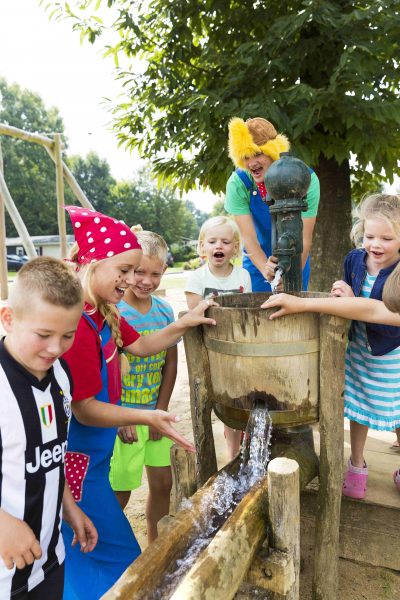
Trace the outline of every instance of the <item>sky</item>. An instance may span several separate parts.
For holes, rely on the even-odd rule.
[[[102,59],[100,44],[94,46],[85,41],[81,46],[78,32],[72,31],[72,21],[50,21],[44,7],[39,5],[39,0],[0,0],[0,75],[6,78],[9,83],[16,83],[22,87],[38,93],[42,98],[46,107],[56,106],[62,116],[69,145],[67,152],[84,156],[91,150],[109,162],[113,176],[117,179],[129,179],[141,164],[138,155],[117,147],[116,136],[109,130],[111,118],[104,104],[104,98],[116,99],[120,91],[119,83],[113,79],[113,58]],[[210,193],[192,192],[189,196],[201,210],[209,212],[217,198]]]

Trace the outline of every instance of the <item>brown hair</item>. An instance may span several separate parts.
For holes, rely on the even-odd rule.
[[[383,290],[383,294],[382,298],[385,305],[391,312],[398,313],[400,314],[400,262],[392,272],[389,276],[385,283]]]
[[[360,241],[364,234],[365,220],[369,219],[378,218],[383,219],[389,223],[394,229],[396,236],[400,237],[400,196],[380,193],[376,193],[367,196],[363,199],[360,205],[354,212],[356,220],[351,231],[351,238],[355,245],[360,245]]]
[[[66,263],[53,257],[43,256],[28,261],[21,269],[18,273],[15,281],[10,290],[9,304],[17,311],[21,311],[27,308],[27,300],[31,295],[36,293],[41,300],[55,306],[60,306],[66,308],[71,308],[83,302],[83,293],[82,286],[79,280]]]

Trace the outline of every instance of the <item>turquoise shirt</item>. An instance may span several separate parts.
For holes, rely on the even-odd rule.
[[[162,378],[162,370],[164,366],[166,355],[166,349],[154,355],[146,357],[135,356],[126,352],[130,367],[130,372],[123,377],[121,403],[126,407],[155,409]],[[150,310],[144,315],[122,300],[118,305],[119,312],[134,329],[141,335],[147,335],[164,328],[175,320],[171,306],[164,300],[156,296],[152,296],[152,305]]]
[[[224,205],[225,209],[229,214],[236,215],[243,215],[250,214],[250,206],[249,191],[236,172],[233,172],[227,183],[225,203]],[[311,176],[311,182],[306,197],[308,209],[302,212],[302,218],[311,218],[317,215],[320,196],[320,187],[319,180],[316,174],[312,171]],[[254,185],[254,190],[257,190],[256,184],[249,172],[247,172]]]

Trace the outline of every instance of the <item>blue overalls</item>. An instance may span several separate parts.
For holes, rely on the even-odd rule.
[[[73,494],[79,506],[93,522],[99,534],[97,546],[92,552],[85,554],[81,552],[79,542],[72,549],[73,530],[63,521],[62,530],[66,548],[66,564],[64,593],[63,600],[97,600],[114,584],[124,571],[140,554],[140,549],[128,520],[125,516],[109,483],[109,470],[116,434],[116,428],[96,427],[81,425],[72,415],[68,436],[68,450],[66,460],[66,477],[74,491]],[[104,353],[104,349],[109,343],[113,343],[109,326],[106,322],[100,334],[95,323],[87,314],[82,314],[100,336],[102,352],[101,363],[102,391],[95,398],[100,401],[109,402],[107,366]]]
[[[268,205],[262,200],[260,192],[245,170],[236,169],[237,174],[245,185],[250,194],[250,210],[254,224],[258,241],[260,245],[267,257],[271,256],[272,252],[272,248],[271,219]],[[249,272],[251,279],[253,292],[271,292],[271,287],[262,274],[255,266],[245,252],[243,259],[243,267]],[[303,290],[307,290],[310,276],[310,258],[309,256],[302,272]]]

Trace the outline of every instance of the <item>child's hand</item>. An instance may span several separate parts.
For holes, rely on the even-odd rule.
[[[161,433],[151,426],[149,426],[149,440],[156,441],[160,440],[162,437]]]
[[[117,432],[118,436],[123,443],[131,444],[138,441],[138,438],[135,425],[126,425],[128,426],[119,427]]]
[[[262,272],[268,282],[274,281],[273,280],[275,275],[275,271],[276,267],[277,267],[278,261],[277,257],[271,255],[268,259],[264,267],[263,272]]]
[[[332,286],[331,292],[331,296],[340,297],[354,297],[354,294],[351,287],[345,282],[342,280],[338,280],[340,281],[335,281]]]
[[[191,327],[196,326],[201,324],[212,325],[216,325],[216,321],[210,318],[206,318],[204,315],[205,311],[211,306],[219,306],[214,300],[210,299],[202,300],[196,307],[189,311],[179,320],[184,327]]]
[[[72,500],[68,499],[63,505],[63,519],[70,525],[74,532],[74,535],[71,546],[75,546],[79,541],[81,552],[86,553],[91,552],[96,546],[98,539],[98,533],[92,521],[87,516],[78,506],[72,498]]]
[[[15,567],[21,569],[33,563],[35,559],[41,558],[42,552],[39,542],[31,528],[23,521],[11,515],[4,510],[0,510],[0,555],[3,560],[6,567],[11,570]]]
[[[287,294],[281,293],[282,294],[271,295],[269,299],[261,305],[261,308],[270,309],[270,308],[279,307],[279,310],[278,310],[269,316],[269,320],[273,320],[279,317],[292,313],[303,312],[304,303],[304,299],[302,298]]]
[[[153,427],[159,431],[163,435],[168,437],[188,451],[193,452],[195,451],[193,444],[180,434],[173,428],[172,423],[179,422],[180,418],[165,411],[157,409],[149,411],[149,427]]]

